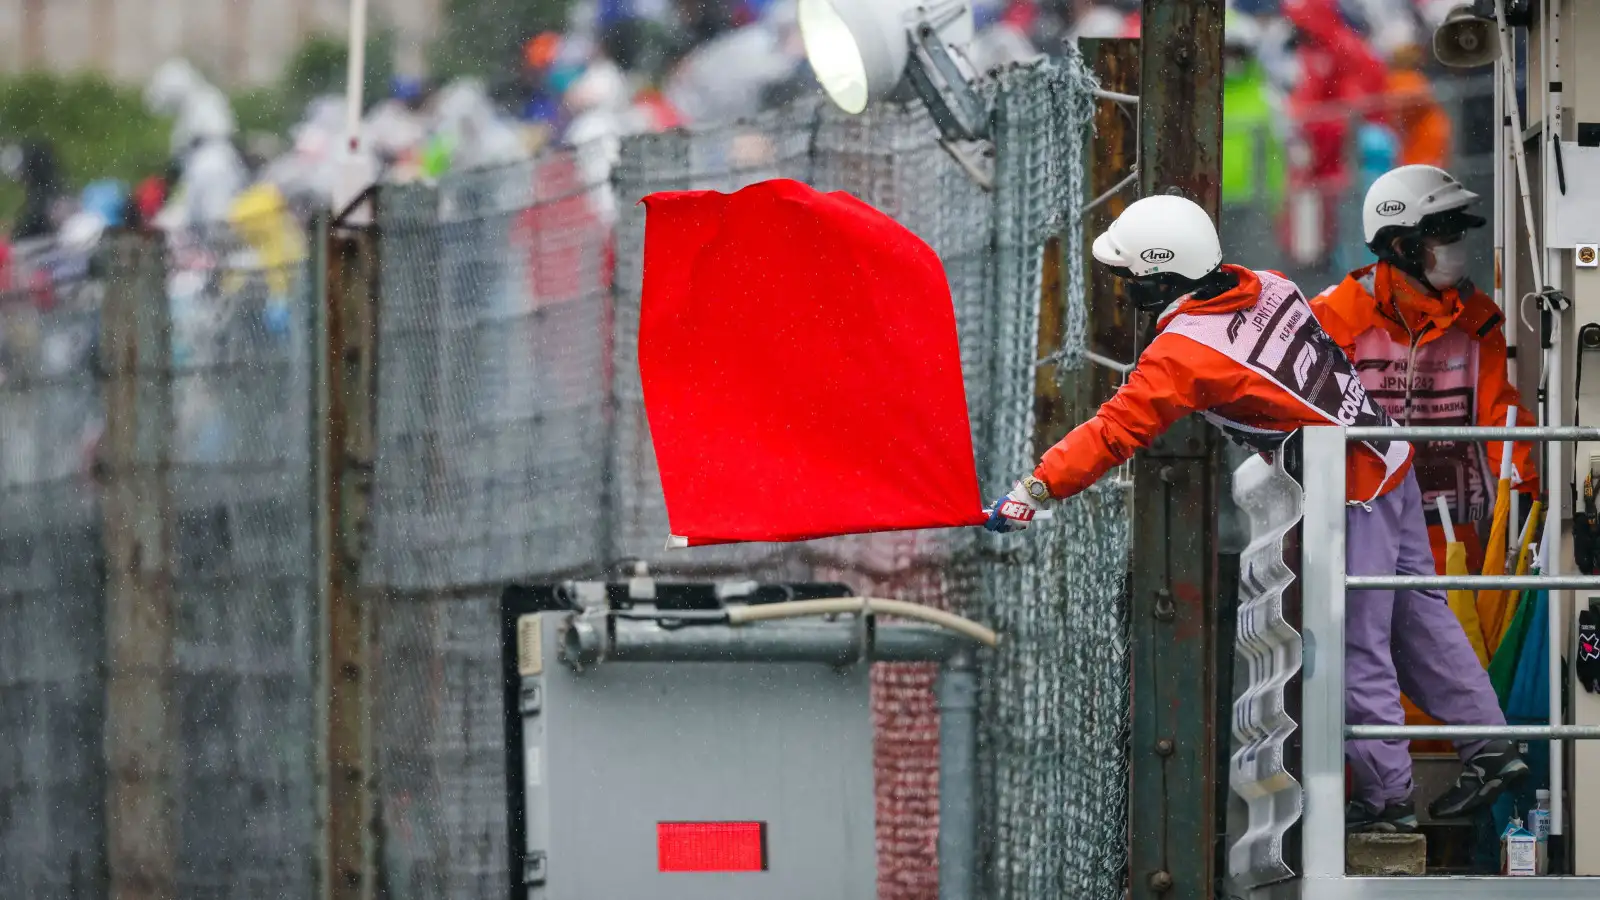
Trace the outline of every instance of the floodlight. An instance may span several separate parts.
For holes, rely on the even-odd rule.
[[[847,113],[858,114],[871,102],[888,97],[904,76],[928,106],[943,134],[950,140],[972,140],[987,132],[984,104],[969,84],[973,74],[960,51],[974,36],[973,12],[967,0],[798,0],[797,17],[808,60],[828,98]]]

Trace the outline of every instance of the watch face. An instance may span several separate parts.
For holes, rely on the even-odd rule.
[[[1029,493],[1033,498],[1041,500],[1048,499],[1049,495],[1048,486],[1042,481],[1036,479],[1028,481],[1027,488]]]

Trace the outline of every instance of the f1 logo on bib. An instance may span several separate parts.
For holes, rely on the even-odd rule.
[[[1386,217],[1392,217],[1403,213],[1406,209],[1406,203],[1396,200],[1389,200],[1381,203],[1376,206],[1375,211],[1378,215]]]
[[[1154,265],[1158,265],[1168,263],[1175,257],[1175,253],[1170,250],[1162,248],[1150,248],[1140,253],[1140,259],[1147,263]]]

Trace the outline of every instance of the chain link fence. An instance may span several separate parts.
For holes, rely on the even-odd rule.
[[[16,291],[0,296],[0,563],[0,781],[0,895],[49,899],[99,895],[104,888],[106,775],[101,751],[106,698],[103,672],[105,555],[101,535],[100,490],[91,467],[91,448],[103,424],[103,392],[95,361],[103,283],[78,280],[47,289]]]
[[[997,150],[983,186],[945,149],[921,106],[880,106],[854,117],[809,99],[723,129],[630,137],[608,184],[581,184],[574,156],[555,154],[523,166],[455,177],[437,188],[389,187],[380,198],[382,279],[377,484],[367,580],[390,598],[377,607],[378,783],[387,885],[395,897],[477,896],[505,867],[503,805],[480,800],[504,782],[503,727],[481,701],[481,685],[498,683],[492,591],[509,580],[627,575],[641,561],[658,576],[842,580],[862,591],[910,599],[996,622],[1009,634],[1006,649],[989,661],[984,726],[989,793],[990,897],[1120,896],[1127,698],[1125,611],[1118,601],[1128,539],[1123,491],[1115,486],[1087,495],[1035,538],[1001,539],[969,532],[890,534],[792,545],[738,545],[665,552],[668,527],[643,406],[636,360],[646,194],[666,190],[735,188],[779,176],[852,193],[902,222],[940,253],[953,293],[981,480],[992,495],[1032,465],[1032,410],[1043,247],[1048,236],[1067,235],[1066,378],[1082,356],[1085,328],[1078,218],[1091,84],[1072,59],[1066,65],[1006,70],[991,87]],[[875,666],[880,899],[937,896],[937,727],[928,666]]]
[[[0,589],[0,734],[0,895],[36,898],[101,896],[127,868],[107,851],[108,795],[133,803],[146,795],[171,805],[170,837],[172,888],[183,897],[311,896],[315,882],[316,645],[311,556],[308,282],[302,262],[265,271],[242,244],[222,238],[172,246],[165,266],[153,238],[117,237],[76,279],[44,281],[0,299]],[[160,572],[153,594],[125,594],[108,575],[108,548],[123,539],[118,528],[160,528],[167,541],[132,542],[137,569]],[[122,739],[153,741],[165,761],[149,771],[120,769],[117,760],[152,760]],[[129,367],[108,370],[108,346],[134,347]],[[132,425],[114,451],[107,421],[117,417]],[[121,514],[142,504],[151,518],[133,525]],[[153,663],[118,663],[155,654]],[[118,491],[117,513],[105,499]]]
[[[1057,232],[1076,266],[1089,81],[1072,61],[1003,72],[991,86],[997,154],[957,162],[920,106],[885,106],[855,118],[809,100],[718,130],[628,140],[609,183],[586,183],[574,153],[452,178],[438,187],[387,187],[379,197],[377,444],[370,532],[361,575],[372,599],[370,687],[379,893],[395,898],[502,897],[507,876],[504,725],[499,704],[498,588],[513,580],[626,575],[641,560],[659,575],[846,581],[859,590],[958,611],[1001,627],[1008,640],[985,664],[986,897],[1120,896],[1127,698],[1125,608],[1118,602],[1127,541],[1123,491],[1111,485],[1065,507],[1054,524],[1012,539],[967,532],[888,534],[799,545],[715,547],[665,554],[666,519],[639,390],[636,362],[644,195],[657,190],[736,187],[777,176],[853,193],[906,224],[940,253],[953,291],[981,481],[991,496],[1029,467],[1043,244]],[[49,898],[102,895],[128,870],[110,831],[111,804],[149,796],[171,804],[170,831],[142,836],[168,849],[173,893],[202,898],[315,895],[321,879],[322,629],[312,424],[321,297],[303,248],[268,261],[229,234],[156,246],[149,237],[123,237],[74,278],[0,298],[0,613],[0,895]],[[937,896],[937,728],[928,666],[876,667],[879,897],[896,900]],[[1070,268],[1066,296],[1066,375],[1082,354],[1082,272]],[[161,763],[136,779],[125,737],[129,725],[150,725]],[[156,651],[145,668],[118,661],[132,648]]]
[[[319,693],[315,654],[319,634],[313,550],[310,279],[303,247],[295,261],[265,268],[238,240],[218,234],[201,243],[173,245],[163,287],[147,286],[145,297],[169,302],[170,353],[143,384],[169,387],[173,433],[168,466],[173,518],[171,561],[175,611],[172,681],[180,750],[174,760],[178,802],[179,894],[188,898],[308,896],[317,882],[318,839],[315,820]]]

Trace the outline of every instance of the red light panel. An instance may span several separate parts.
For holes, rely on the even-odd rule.
[[[762,871],[767,869],[764,822],[660,822],[658,826],[658,867],[660,872],[739,872]]]

